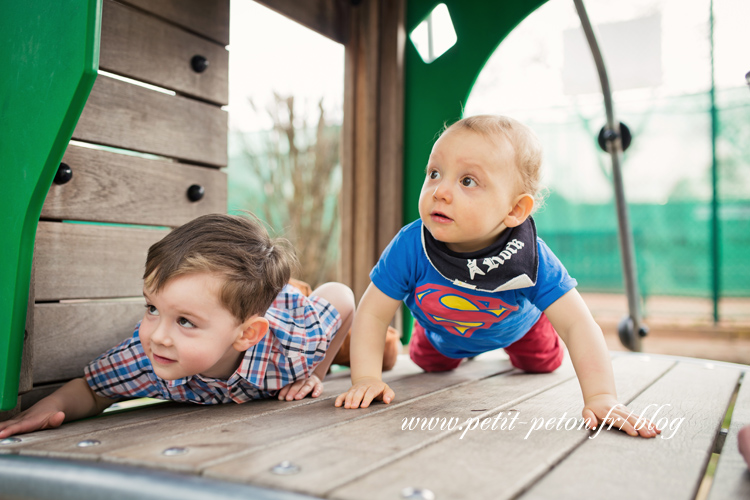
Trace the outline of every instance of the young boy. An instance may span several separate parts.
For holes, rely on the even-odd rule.
[[[313,291],[309,299],[288,283],[296,258],[286,240],[272,240],[258,219],[228,215],[212,214],[200,217],[176,229],[149,249],[144,276],[145,313],[133,336],[91,362],[85,369],[85,377],[73,380],[13,419],[0,423],[0,437],[59,426],[64,422],[96,415],[123,397],[149,397],[202,404],[241,403],[258,398],[301,399],[309,394],[317,398],[322,392],[322,380],[351,325],[354,309],[354,298],[350,289],[339,283],[328,283]]]
[[[409,350],[412,360],[426,371],[454,370],[462,359],[504,347],[513,366],[529,372],[551,372],[559,366],[564,356],[558,333],[567,346],[582,389],[585,406],[582,413],[590,427],[603,423],[611,408],[610,421],[632,436],[653,437],[659,432],[648,423],[635,430],[637,417],[618,404],[609,355],[601,331],[575,288],[577,284],[542,240],[538,239],[531,215],[540,189],[541,145],[531,130],[513,119],[498,116],[477,116],[461,120],[445,130],[432,149],[419,202],[420,219],[403,228],[387,247],[371,274],[371,282],[358,307],[351,338],[352,388],[337,398],[334,405],[349,408],[367,407],[376,398],[390,404],[396,393],[381,380],[380,361],[385,330],[402,300],[416,319]]]

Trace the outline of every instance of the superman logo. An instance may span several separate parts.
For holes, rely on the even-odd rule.
[[[449,332],[466,338],[470,337],[478,329],[486,328],[501,321],[512,312],[518,310],[518,307],[509,305],[497,298],[471,295],[443,286],[431,284],[420,286],[415,292],[415,298],[420,308],[433,323],[443,327]]]

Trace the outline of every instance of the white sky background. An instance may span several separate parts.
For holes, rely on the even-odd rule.
[[[246,131],[271,129],[272,122],[265,109],[273,100],[273,91],[285,96],[294,94],[297,113],[306,112],[309,123],[316,124],[318,117],[318,102],[322,96],[329,122],[341,123],[343,107],[344,69],[344,46],[314,32],[251,0],[231,0],[230,5],[230,29],[229,104],[230,128]],[[258,110],[254,112],[247,99],[252,98]]]

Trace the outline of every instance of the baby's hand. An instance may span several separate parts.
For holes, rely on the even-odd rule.
[[[662,432],[646,419],[641,419],[626,407],[617,401],[615,397],[609,394],[604,394],[592,397],[585,401],[585,406],[582,413],[584,420],[586,420],[589,428],[595,428],[599,425],[603,425],[612,424],[612,427],[617,428],[635,437],[640,436],[647,438],[651,438]]]
[[[314,399],[320,396],[323,390],[323,384],[319,377],[314,374],[312,374],[309,378],[298,380],[283,387],[278,394],[278,399],[287,401],[300,400],[310,394]]]
[[[373,400],[378,399],[388,404],[395,398],[395,392],[386,384],[378,378],[372,377],[368,377],[359,380],[345,393],[339,395],[335,402],[335,406],[339,407],[343,406],[348,409],[364,408],[368,407]]]
[[[65,413],[55,408],[48,407],[39,403],[6,421],[0,422],[0,440],[16,434],[21,434],[46,429],[57,428],[62,424],[65,418]]]

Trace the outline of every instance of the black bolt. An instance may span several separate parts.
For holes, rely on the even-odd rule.
[[[200,55],[194,55],[191,60],[191,66],[193,70],[197,73],[201,73],[205,71],[209,66],[209,62],[204,56]]]
[[[200,185],[194,184],[189,187],[187,191],[187,196],[190,201],[195,202],[199,201],[203,197],[205,193],[205,189]]]
[[[70,166],[65,163],[61,163],[54,179],[54,184],[62,185],[68,182],[72,179],[73,172]]]

